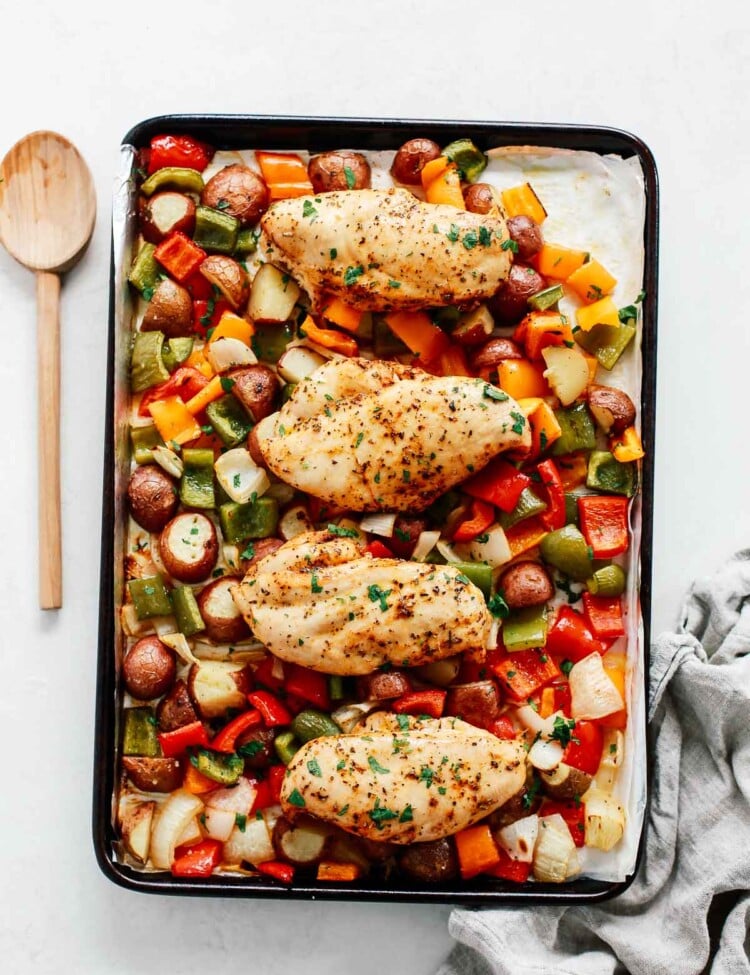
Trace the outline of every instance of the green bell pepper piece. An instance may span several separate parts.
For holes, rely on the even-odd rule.
[[[145,180],[141,187],[141,193],[148,198],[155,193],[168,187],[184,192],[200,194],[204,188],[204,181],[201,173],[194,169],[179,167],[164,167],[155,172]]]
[[[626,583],[626,575],[624,571],[619,565],[613,564],[595,570],[590,578],[586,580],[587,589],[593,595],[611,597],[621,596],[624,591]]]
[[[588,487],[605,492],[619,494],[630,498],[635,492],[637,469],[635,462],[620,463],[609,451],[592,451],[589,460],[587,478],[586,483]]]
[[[330,736],[336,736],[342,734],[341,728],[325,713],[312,709],[305,709],[296,715],[291,724],[291,730],[297,739],[304,743],[319,737]]]
[[[340,675],[330,675],[328,679],[329,696],[332,701],[339,701],[345,699],[345,690],[343,677]]]
[[[127,708],[124,712],[123,744],[122,753],[126,756],[133,756],[156,757],[160,755],[160,750],[157,737],[155,712],[149,707]]]
[[[209,404],[206,408],[206,414],[216,433],[227,447],[233,447],[244,441],[252,428],[253,424],[246,411],[237,398],[231,394],[227,395]]]
[[[193,337],[175,337],[166,341],[162,350],[162,358],[165,366],[170,373],[174,372],[178,366],[184,362],[190,355],[193,349],[194,341]]]
[[[566,524],[572,524],[579,528],[579,512],[577,500],[578,496],[572,493],[565,493],[565,514]]]
[[[250,539],[257,539],[269,537],[275,534],[278,521],[278,503],[274,498],[262,497],[244,504],[231,502],[221,505],[219,512],[222,531],[225,540],[230,544],[235,544]]]
[[[581,329],[574,332],[574,337],[577,343],[588,352],[596,357],[600,364],[608,370],[612,369],[636,334],[636,326],[626,323],[619,326],[600,324],[595,325],[588,332]]]
[[[470,139],[460,139],[451,143],[443,149],[442,154],[455,163],[467,181],[474,182],[481,173],[487,167],[488,160],[484,153],[479,150]]]
[[[502,622],[502,639],[507,651],[510,652],[544,647],[546,643],[548,626],[546,605],[531,607],[515,611]]]
[[[255,323],[255,332],[252,339],[252,349],[259,360],[268,363],[276,363],[281,356],[286,350],[288,343],[293,339],[295,334],[294,327],[288,324],[271,324]]]
[[[515,508],[510,513],[501,511],[499,520],[501,525],[504,529],[509,529],[521,521],[545,511],[547,507],[546,503],[535,494],[531,488],[527,487],[522,490]]]
[[[160,616],[172,615],[172,607],[169,595],[160,574],[154,576],[131,580],[127,584],[131,598],[135,608],[138,619],[145,619]]]
[[[235,246],[235,255],[242,257],[253,253],[257,248],[257,237],[254,231],[250,228],[239,229]]]
[[[457,305],[451,305],[434,310],[431,314],[433,323],[446,330],[451,331],[457,326],[461,318],[461,312]]]
[[[492,582],[492,569],[489,564],[482,562],[462,562],[448,563],[473,584],[482,591],[485,597],[489,597],[491,592]]]
[[[190,761],[199,772],[216,782],[228,786],[236,784],[244,771],[244,759],[236,754],[224,754],[200,748],[195,756],[191,756]]]
[[[131,389],[133,393],[142,392],[169,379],[169,373],[163,361],[163,347],[165,338],[164,333],[156,330],[146,332],[137,332],[134,337],[130,371]]]
[[[187,508],[210,509],[215,508],[214,478],[214,455],[211,449],[203,449],[190,448],[182,450],[183,472],[180,482],[180,500]]]
[[[171,595],[173,610],[180,632],[189,637],[205,630],[205,624],[202,618],[193,590],[190,586],[182,585],[174,588]]]
[[[205,250],[227,254],[231,254],[235,250],[240,227],[240,221],[232,215],[213,208],[199,205],[196,209],[195,229],[193,235],[193,241]]]
[[[134,458],[139,465],[145,464],[153,462],[153,447],[165,445],[158,431],[154,424],[142,427],[131,427],[130,431],[130,435]]]
[[[596,445],[596,436],[594,424],[586,404],[581,402],[568,407],[555,410],[554,414],[561,428],[561,435],[553,444],[551,448],[551,456],[560,456],[580,450],[593,450]]]
[[[150,300],[154,290],[159,281],[162,272],[154,256],[156,248],[152,243],[143,243],[133,261],[127,278],[141,293],[146,300]]]
[[[575,581],[584,581],[592,575],[593,567],[593,554],[584,537],[576,526],[569,524],[562,528],[550,533],[543,538],[540,544],[540,548],[542,559]]]
[[[279,759],[284,765],[288,765],[301,746],[300,742],[297,740],[292,732],[284,732],[277,735],[274,741],[274,748]]]
[[[564,296],[563,288],[561,284],[557,284],[546,288],[529,297],[526,302],[533,310],[540,311],[545,311],[555,306]]]

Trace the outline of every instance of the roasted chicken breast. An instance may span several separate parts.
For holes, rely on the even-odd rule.
[[[282,480],[341,509],[364,511],[421,511],[444,492],[483,467],[501,451],[530,444],[530,430],[520,406],[506,394],[483,380],[460,377],[437,377],[393,364],[353,360],[333,360],[299,383],[287,404],[256,427],[256,444],[267,466]],[[345,375],[341,382],[336,375],[340,369]],[[338,398],[329,389],[340,390]]]
[[[423,203],[405,189],[330,192],[314,198],[308,196],[280,201],[271,206],[260,222],[263,233],[261,244],[267,260],[288,272],[309,295],[314,311],[321,307],[323,295],[340,295],[350,306],[373,311],[411,310],[481,301],[493,295],[507,278],[512,256],[505,243],[509,238],[506,222],[500,214],[476,214],[446,205]]]
[[[284,814],[292,820],[304,812],[367,839],[403,844],[433,840],[456,833],[493,812],[523,787],[526,774],[525,752],[518,741],[506,741],[455,718],[399,722],[396,715],[387,716],[393,720],[355,734],[317,738],[304,745],[291,760],[282,784],[281,801]]]
[[[323,673],[343,675],[366,675],[384,664],[416,666],[469,650],[482,656],[490,633],[491,617],[480,590],[451,565],[439,566],[392,559],[375,558],[365,554],[357,541],[325,531],[300,534],[250,568],[241,584],[232,589],[232,596],[254,634],[276,657]]]

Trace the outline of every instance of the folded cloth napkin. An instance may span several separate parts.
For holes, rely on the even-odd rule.
[[[750,969],[750,549],[739,553],[714,577],[696,583],[687,597],[678,633],[659,636],[652,649],[650,683],[649,722],[655,755],[645,850],[637,876],[629,889],[619,897],[595,907],[453,910],[448,928],[458,943],[438,975],[660,975],[696,975],[704,970],[710,957],[708,914],[714,896],[735,891],[734,904],[723,924],[710,970],[713,975],[741,975]]]

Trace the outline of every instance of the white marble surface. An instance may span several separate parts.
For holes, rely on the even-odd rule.
[[[449,949],[446,907],[298,904],[148,898],[117,889],[101,876],[94,862],[89,830],[96,644],[110,193],[120,139],[133,123],[152,114],[180,111],[557,121],[609,124],[635,131],[652,147],[658,161],[662,192],[661,281],[654,563],[654,630],[672,626],[682,593],[694,575],[710,572],[750,538],[750,451],[746,450],[748,249],[745,224],[749,208],[747,103],[750,23],[746,5],[729,0],[609,4],[599,2],[460,5],[444,0],[258,4],[233,2],[139,4],[132,16],[117,17],[107,4],[5,1],[0,22],[0,154],[27,131],[51,127],[74,139],[91,165],[99,197],[99,218],[90,252],[64,283],[63,482],[65,606],[58,614],[37,610],[34,280],[0,252],[0,316],[4,339],[0,367],[3,467],[0,502],[4,511],[1,616],[4,663],[0,688],[0,735],[4,755],[0,809],[0,958],[7,973],[198,973],[218,962],[224,972],[282,973],[303,965],[306,973],[430,973]]]

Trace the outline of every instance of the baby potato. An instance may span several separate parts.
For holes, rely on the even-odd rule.
[[[496,204],[493,188],[488,183],[474,183],[466,187],[463,192],[466,209],[471,212],[481,214],[487,214]]]
[[[198,716],[188,691],[186,681],[178,679],[172,689],[159,703],[156,710],[157,724],[160,732],[169,732],[194,722],[198,720]]]
[[[195,226],[196,205],[190,197],[184,194],[170,191],[155,194],[142,204],[140,224],[144,239],[156,245],[173,232],[180,231],[191,237]]]
[[[140,526],[150,532],[161,531],[174,514],[179,504],[179,498],[173,481],[157,464],[146,464],[136,468],[131,475],[127,491],[130,510],[133,518]]]
[[[542,605],[551,599],[554,594],[554,586],[545,568],[539,563],[529,560],[515,563],[505,570],[500,577],[498,585],[509,608],[518,609]]]
[[[176,516],[162,530],[159,540],[159,549],[163,563],[171,577],[185,583],[197,583],[206,579],[214,568],[218,552],[218,544],[215,526],[207,516],[196,512],[187,512]]]
[[[525,262],[538,253],[543,244],[542,232],[538,224],[528,216],[520,215],[510,218],[507,222],[508,230],[511,238],[517,245],[517,257],[519,261]]]
[[[231,392],[247,411],[256,424],[276,410],[280,387],[276,373],[268,366],[260,364],[233,370],[226,375],[234,381]]]
[[[123,660],[122,669],[123,679],[127,690],[135,698],[144,701],[152,700],[166,693],[174,684],[176,673],[176,665],[174,655],[161,641],[156,635],[148,635],[137,641],[128,652]]]
[[[517,323],[528,311],[527,301],[529,297],[544,289],[546,285],[545,279],[532,267],[515,262],[511,268],[507,279],[490,301],[489,306],[497,325],[512,325]]]
[[[224,576],[211,583],[202,590],[197,600],[200,612],[206,627],[206,633],[210,639],[218,643],[235,643],[249,636],[250,632],[230,593],[230,588],[242,580],[236,576]]]
[[[201,204],[222,211],[238,219],[242,226],[254,225],[269,206],[269,194],[267,186],[259,174],[247,167],[239,164],[232,164],[222,169],[207,182],[201,194]]]
[[[415,138],[404,143],[395,155],[391,169],[394,179],[405,185],[419,185],[421,181],[421,172],[425,165],[441,155],[440,146],[432,140],[425,138]]]
[[[193,310],[192,300],[188,291],[171,279],[166,278],[158,284],[148,305],[141,326],[141,331],[162,331],[167,338],[183,337],[193,334],[192,314]]]
[[[347,150],[342,150],[323,153],[312,157],[308,165],[308,174],[315,193],[371,188],[371,172],[369,163],[364,156],[359,153]]]

